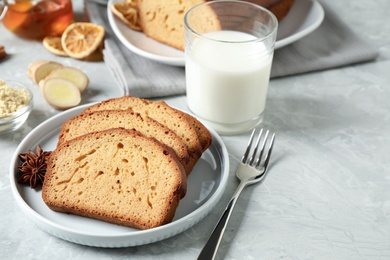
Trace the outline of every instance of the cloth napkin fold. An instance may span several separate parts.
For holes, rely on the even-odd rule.
[[[344,66],[375,59],[378,55],[377,50],[354,33],[325,3],[321,2],[325,12],[325,17],[320,27],[310,34],[294,43],[275,51],[271,74],[271,78],[274,78],[322,70]],[[103,53],[105,62],[111,72],[114,76],[124,95],[131,95],[146,98],[150,98],[176,95],[185,93],[185,73],[184,68],[162,64],[137,55],[126,48],[114,34],[109,24],[107,16],[107,7],[90,2],[86,2],[90,20],[105,27],[106,31],[105,47]]]
[[[138,97],[147,98],[159,97],[183,94],[185,93],[185,71],[183,67],[179,67],[167,65],[145,58],[134,53],[125,47],[115,35],[110,26],[107,15],[107,8],[106,6],[87,1],[86,3],[87,11],[90,21],[103,26],[106,30],[103,54],[105,63],[121,88],[124,95],[130,95]]]
[[[324,10],[325,14],[323,22],[316,30],[300,40],[283,48],[279,49],[275,51],[271,74],[271,78],[286,76],[339,67],[367,61],[375,59],[378,55],[377,49],[356,35],[331,9],[325,2],[319,1]]]

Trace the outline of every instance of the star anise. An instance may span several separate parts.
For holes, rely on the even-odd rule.
[[[22,174],[19,179],[19,183],[25,183],[29,182],[31,188],[35,188],[38,183],[43,183],[46,172],[47,164],[47,160],[51,152],[47,151],[43,152],[42,148],[38,145],[36,149],[36,153],[30,150],[26,153],[19,154],[19,157],[22,163],[18,168]]]

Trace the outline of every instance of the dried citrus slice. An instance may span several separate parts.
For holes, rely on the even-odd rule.
[[[124,2],[118,2],[111,5],[110,8],[113,14],[116,16],[133,30],[141,31],[141,29],[138,12],[136,2],[132,1],[128,1]]]
[[[78,23],[74,23],[68,26],[64,32],[61,38],[61,43],[64,50],[70,57],[80,59],[87,57],[97,49],[101,43],[104,37],[104,28],[98,25],[91,23],[84,23],[80,22]]]
[[[43,40],[43,43],[44,47],[52,53],[59,56],[68,56],[66,52],[64,50],[62,46],[61,39],[61,37],[50,36],[46,36]]]

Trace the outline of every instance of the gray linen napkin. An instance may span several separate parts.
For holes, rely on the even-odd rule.
[[[87,2],[87,13],[91,21],[104,27],[106,31],[103,54],[105,63],[116,80],[118,84],[122,89],[124,95],[129,95],[146,98],[161,97],[181,94],[185,94],[185,72],[183,67],[169,66],[140,56],[127,49],[114,34],[109,24],[107,16],[107,7],[91,2]]]
[[[271,74],[271,78],[279,77],[327,69],[339,67],[375,59],[378,55],[377,49],[357,36],[323,1],[319,1],[324,9],[325,15],[324,19],[319,28],[307,36],[296,42],[285,47],[275,51]]]
[[[358,36],[340,20],[330,8],[325,3],[321,2],[325,12],[325,18],[320,27],[304,38],[294,43],[275,51],[271,74],[271,78],[280,77],[339,67],[375,59],[378,55],[377,50]],[[110,27],[107,17],[107,7],[87,2],[87,9],[89,13],[90,20],[105,27],[106,33],[105,48],[103,52],[106,64],[122,89],[124,95],[131,95],[146,98],[150,98],[176,95],[185,93],[185,75],[184,68],[162,64],[142,57],[132,52],[125,47],[114,34]]]

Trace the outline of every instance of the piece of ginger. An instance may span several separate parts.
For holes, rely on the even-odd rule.
[[[68,80],[60,78],[53,78],[49,79],[45,79],[41,85],[41,89],[46,100],[50,105],[59,110],[63,110],[74,107],[80,104],[81,100],[81,94],[79,88],[72,82]]]
[[[80,70],[76,68],[67,66],[63,66],[52,71],[51,72],[45,79],[60,78],[68,80],[72,82],[79,88],[80,92],[83,92],[87,87],[89,83],[89,80],[86,74]],[[41,86],[43,84],[40,84],[40,88]]]
[[[38,60],[33,62],[29,65],[27,75],[38,85],[40,81],[46,77],[54,70],[59,68],[63,66],[63,65],[57,62],[51,61],[42,60]]]

